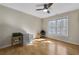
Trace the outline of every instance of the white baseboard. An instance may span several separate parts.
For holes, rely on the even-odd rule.
[[[59,40],[61,41],[72,44],[77,45],[79,45],[79,43],[72,42],[63,40]]]
[[[9,45],[0,46],[0,50],[2,48],[5,48],[11,46],[11,44],[7,44]]]
[[[55,37],[55,40],[63,41],[64,42],[76,45],[79,45],[79,43],[72,42],[64,40],[56,39]],[[53,39],[53,38],[48,37],[48,38]]]

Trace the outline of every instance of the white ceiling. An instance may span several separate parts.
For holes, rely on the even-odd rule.
[[[44,18],[56,15],[57,14],[66,12],[74,10],[79,9],[79,3],[55,3],[51,6],[49,10],[50,10],[51,13],[49,14],[42,11],[36,11],[36,9],[40,8],[44,8],[39,6],[39,7],[36,6],[42,3],[2,3],[4,4],[0,4],[11,8],[12,8],[25,13],[35,16],[40,18]]]

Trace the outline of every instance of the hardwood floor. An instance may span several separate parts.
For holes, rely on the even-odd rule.
[[[0,55],[79,55],[79,46],[71,44],[70,44],[63,42],[55,40],[53,40],[45,38],[46,39],[41,38],[40,39],[36,39],[32,41],[33,42],[27,45],[22,46],[18,46],[9,47],[1,49],[0,50]]]

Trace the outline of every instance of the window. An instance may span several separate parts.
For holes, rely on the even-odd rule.
[[[57,34],[61,34],[61,20],[57,20]]]
[[[68,18],[66,17],[62,18],[56,20],[52,20],[48,22],[48,32],[49,34],[58,35],[64,36],[68,36]]]
[[[56,21],[49,21],[49,33],[52,34],[56,34]],[[50,27],[50,25],[51,25],[51,26]],[[51,29],[52,29],[52,30],[51,31]]]

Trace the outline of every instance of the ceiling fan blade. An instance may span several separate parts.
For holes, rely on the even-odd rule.
[[[48,4],[44,4],[44,9],[48,9],[48,6],[47,8]]]
[[[43,9],[35,9],[38,10],[45,10]]]
[[[53,3],[49,3],[48,6],[48,8],[52,6]]]

